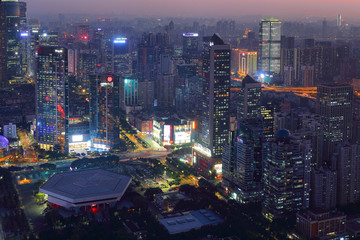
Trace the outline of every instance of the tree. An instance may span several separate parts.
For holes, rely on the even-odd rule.
[[[149,200],[153,201],[154,199],[154,197],[156,194],[160,194],[164,192],[159,188],[149,188],[145,191],[144,196],[147,197]]]

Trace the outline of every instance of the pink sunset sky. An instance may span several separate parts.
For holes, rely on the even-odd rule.
[[[258,15],[271,16],[283,18],[302,17],[310,16],[336,18],[337,13],[341,13],[343,17],[356,19],[360,18],[360,0],[27,0],[28,8],[30,15],[48,13],[68,13],[91,14],[97,14],[101,15],[108,14],[159,17],[235,17],[241,15]]]

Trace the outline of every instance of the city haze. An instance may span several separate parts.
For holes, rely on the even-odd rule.
[[[74,1],[68,0],[59,1],[53,0],[33,0],[28,2],[29,15],[35,15],[47,13],[52,14],[62,13],[67,14],[86,14],[115,15],[127,17],[205,17],[236,17],[240,15],[256,15],[273,16],[290,19],[315,16],[319,17],[334,18],[340,13],[347,19],[358,19],[358,9],[360,9],[360,1],[354,0],[345,0],[341,1],[335,0],[296,0],[292,1],[284,0],[272,0],[274,1],[262,0],[249,1],[241,0],[225,0],[221,1],[209,0],[188,0],[178,1],[156,0],[151,1],[145,0],[138,0],[134,1],[128,0],[103,0],[99,5],[99,1],[91,0],[78,0]]]

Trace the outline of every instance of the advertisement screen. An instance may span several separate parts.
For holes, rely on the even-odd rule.
[[[164,141],[169,142],[170,142],[171,139],[170,138],[171,136],[170,125],[164,125]]]
[[[83,135],[72,135],[72,142],[82,142],[83,140]]]
[[[190,143],[191,141],[191,132],[189,131],[186,131],[182,132],[175,132],[175,144],[177,144]]]
[[[214,167],[217,174],[222,174],[222,164],[215,164]]]

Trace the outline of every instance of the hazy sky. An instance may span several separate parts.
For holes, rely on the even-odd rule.
[[[130,15],[160,17],[167,17],[171,16],[178,17],[235,17],[241,15],[258,15],[271,16],[283,18],[314,16],[331,18],[335,19],[337,14],[341,13],[344,18],[360,18],[360,0],[24,0],[27,1],[29,14],[34,15],[46,13],[63,13],[96,14],[103,15],[107,14]]]

